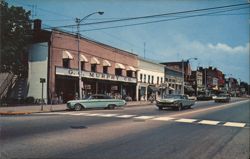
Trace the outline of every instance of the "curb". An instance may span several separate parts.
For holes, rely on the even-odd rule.
[[[3,115],[25,115],[34,113],[36,112],[0,112],[1,117]]]

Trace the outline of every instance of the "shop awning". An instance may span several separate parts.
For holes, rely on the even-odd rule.
[[[136,71],[136,69],[132,66],[127,66],[126,70],[131,71]]]
[[[103,66],[107,66],[110,67],[111,65],[109,61],[107,60],[103,60]]]
[[[164,89],[168,87],[168,84],[166,83],[162,83],[161,85],[160,83],[159,89]]]
[[[152,90],[154,92],[158,91],[158,88],[154,86],[151,85],[147,87]]]
[[[68,51],[67,50],[63,50],[62,55],[63,53],[63,59],[71,59],[72,61],[73,57],[72,54]]]
[[[92,57],[90,63],[93,64],[100,64],[100,62],[96,57]]]
[[[88,60],[85,56],[81,54],[80,57],[80,61],[83,62],[88,62]]]
[[[123,64],[117,63],[115,64],[115,68],[124,69],[125,69],[125,66]]]
[[[169,88],[168,86],[169,90],[175,90],[173,87],[169,86]]]

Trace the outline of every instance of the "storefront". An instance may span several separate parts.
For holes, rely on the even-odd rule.
[[[96,72],[82,71],[82,85],[83,83],[82,92],[82,98],[85,98],[92,94],[106,94],[111,96],[115,98],[124,98],[128,96],[132,98],[133,99],[135,99],[136,79],[136,78],[131,77],[127,77],[109,74],[99,73]],[[78,70],[76,69],[68,69],[60,67],[56,67],[56,90],[57,94],[63,94],[63,100],[64,102],[68,100],[75,99],[78,97]]]

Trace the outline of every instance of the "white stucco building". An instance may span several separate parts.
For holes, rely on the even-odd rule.
[[[161,64],[148,60],[145,59],[139,56],[138,61],[137,81],[136,94],[136,100],[148,100],[149,96],[153,94],[154,95],[156,95],[156,98],[160,98],[165,92],[165,88],[164,81],[165,83],[164,76],[165,78],[164,70],[165,66]]]

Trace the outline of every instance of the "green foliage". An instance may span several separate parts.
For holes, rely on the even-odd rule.
[[[1,23],[1,57],[0,56],[1,62],[0,60],[1,68],[1,72],[7,71],[11,71],[15,73],[20,73],[20,71],[25,71],[22,69],[27,68],[27,56],[28,58],[27,48],[31,41],[31,21],[29,18],[30,14],[30,10],[26,12],[22,7],[17,7],[13,6],[9,7],[7,3],[5,1],[1,1],[0,3]]]

